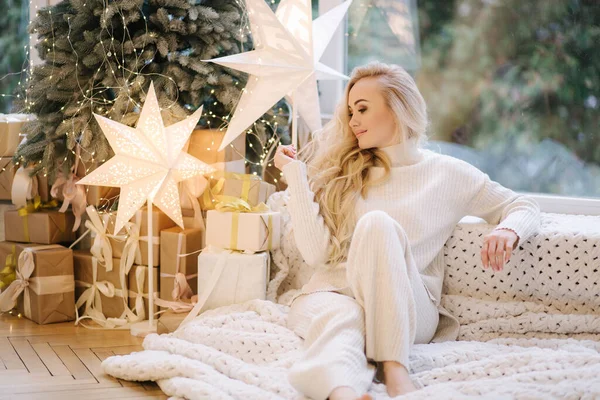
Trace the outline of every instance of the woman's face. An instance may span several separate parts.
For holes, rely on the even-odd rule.
[[[350,119],[349,124],[351,130],[358,139],[358,144],[361,149],[378,148],[385,147],[399,143],[401,139],[393,113],[386,103],[381,91],[378,79],[373,77],[361,78],[351,89],[348,98],[348,107]]]

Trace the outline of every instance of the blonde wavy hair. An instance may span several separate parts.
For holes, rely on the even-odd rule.
[[[391,164],[385,153],[377,148],[361,149],[358,145],[358,141],[349,126],[348,100],[350,91],[359,80],[368,77],[377,78],[387,105],[394,114],[398,133],[401,140],[414,139],[418,141],[417,145],[421,146],[426,142],[427,114],[425,102],[412,77],[400,66],[375,62],[358,67],[353,70],[343,99],[337,107],[333,119],[320,130],[314,133],[312,139],[298,154],[298,158],[307,163],[309,184],[320,207],[320,212],[331,234],[328,262],[332,266],[346,261],[352,235],[357,221],[354,209],[358,196],[366,197],[369,188],[386,181],[389,177]],[[384,167],[384,175],[378,179],[372,179],[369,168],[374,166]]]

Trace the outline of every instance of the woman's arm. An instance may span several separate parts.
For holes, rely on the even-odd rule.
[[[467,214],[485,219],[490,224],[498,224],[497,229],[506,229],[511,230],[517,234],[518,238],[517,243],[522,243],[530,237],[540,227],[540,210],[539,206],[535,200],[528,196],[518,194],[511,190],[490,179],[488,175],[478,170],[480,175],[479,182],[479,189],[468,207]]]
[[[314,194],[311,190],[308,181],[306,168],[306,164],[298,160],[294,160],[285,165],[282,170],[284,177],[288,184],[288,189],[290,196],[288,207],[292,222],[296,244],[302,256],[307,264],[312,265],[322,265],[327,263],[330,237],[330,232],[319,212],[319,207],[318,203],[314,201]]]

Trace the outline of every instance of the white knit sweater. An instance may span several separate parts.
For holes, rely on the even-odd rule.
[[[401,225],[407,233],[414,258],[430,296],[439,307],[444,276],[444,261],[442,249],[458,222],[466,215],[481,217],[491,224],[498,224],[498,228],[512,229],[519,237],[518,243],[523,243],[538,229],[540,222],[540,212],[538,204],[530,197],[518,194],[494,181],[490,180],[489,176],[470,164],[456,158],[420,148],[414,139],[383,149],[392,161],[391,175],[387,181],[370,189],[365,199],[359,198],[355,210],[357,218],[372,210],[384,210]],[[330,243],[330,233],[321,216],[308,182],[305,163],[296,160],[287,164],[283,169],[290,196],[288,207],[292,222],[296,244],[306,263],[318,267],[316,272],[302,289],[301,294],[318,291],[347,290],[345,263],[334,265],[328,264],[328,254]],[[458,321],[440,306],[442,317],[434,341],[454,340],[458,333]],[[384,175],[383,167],[373,167],[373,179]]]

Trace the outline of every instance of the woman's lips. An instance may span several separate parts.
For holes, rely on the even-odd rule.
[[[361,136],[367,132],[367,130],[362,130],[364,131],[360,131],[356,133],[355,134],[355,135],[357,138]]]

